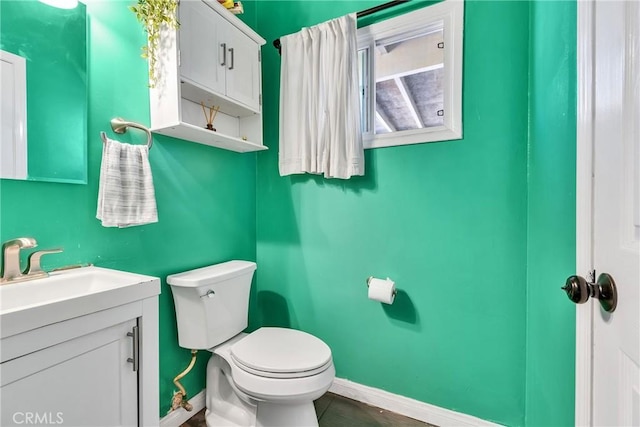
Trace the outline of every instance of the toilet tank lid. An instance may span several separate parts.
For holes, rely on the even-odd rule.
[[[237,260],[233,260],[219,264],[204,267],[167,276],[167,283],[173,286],[184,287],[195,287],[204,286],[219,282],[241,275],[251,273],[256,270],[257,266],[255,262]]]

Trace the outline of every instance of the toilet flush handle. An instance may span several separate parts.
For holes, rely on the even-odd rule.
[[[215,292],[213,290],[209,289],[206,293],[200,296],[200,298],[206,298],[204,297],[212,298],[215,294]]]

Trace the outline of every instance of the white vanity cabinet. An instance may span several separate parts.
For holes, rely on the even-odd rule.
[[[179,30],[165,29],[162,34],[156,74],[158,78],[155,87],[150,88],[151,128],[152,132],[239,152],[255,151],[266,149],[262,141],[261,72],[260,48],[266,41],[214,0],[181,0],[178,8]],[[213,122],[214,131],[206,129],[206,116],[209,112],[209,107],[220,107]]]
[[[3,312],[2,336],[0,347],[0,424],[4,427],[24,425],[107,426],[157,426],[159,409],[158,393],[158,306],[159,280],[155,279],[126,287],[114,288],[76,298],[18,311]],[[27,286],[31,283],[4,286]]]

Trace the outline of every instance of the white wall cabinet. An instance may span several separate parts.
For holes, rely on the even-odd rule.
[[[239,152],[265,150],[262,137],[261,78],[260,48],[266,41],[214,0],[182,0],[179,5],[178,14],[180,25],[179,30],[167,29],[162,33],[157,69],[158,81],[150,90],[151,112],[151,130],[157,133]],[[206,107],[220,107],[213,123],[214,131],[206,129],[206,121],[202,104]]]
[[[157,296],[38,328],[2,339],[3,352],[0,367],[1,394],[0,401],[2,426],[34,425],[105,426],[150,426],[158,424],[157,387]],[[147,396],[143,398],[142,392],[145,387]],[[139,339],[135,346],[134,339]]]

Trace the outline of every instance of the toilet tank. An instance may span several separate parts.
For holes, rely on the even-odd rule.
[[[179,342],[179,346],[190,349],[208,349],[220,344],[244,330],[248,324],[248,308],[250,289],[254,272],[257,267],[254,262],[234,260],[173,275],[167,276],[167,283],[171,286],[175,305]]]

